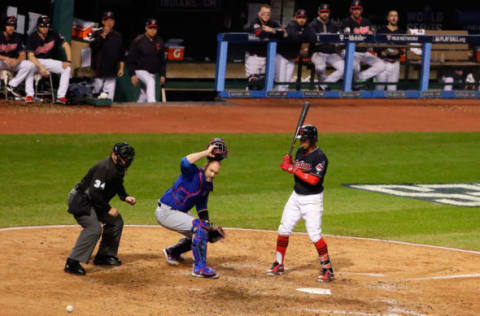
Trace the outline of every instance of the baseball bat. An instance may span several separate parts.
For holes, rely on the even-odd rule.
[[[296,129],[290,148],[289,153],[290,157],[293,151],[299,131],[303,124],[307,115],[308,111],[310,107],[310,104],[307,100],[304,104],[302,111],[298,120]]]
[[[166,97],[165,86],[163,85],[161,85],[161,91],[162,103],[166,103],[167,102]]]

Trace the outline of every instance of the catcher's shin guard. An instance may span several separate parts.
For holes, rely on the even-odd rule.
[[[203,221],[199,219],[194,219],[192,225],[193,223],[193,231],[192,250],[194,258],[194,265],[192,275],[196,277],[209,278],[219,278],[215,270],[206,264],[207,245],[208,237],[208,224]]]

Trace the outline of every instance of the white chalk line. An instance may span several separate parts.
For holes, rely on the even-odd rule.
[[[426,277],[418,278],[414,278],[404,279],[410,281],[415,281],[434,280],[452,279],[467,278],[478,278],[480,277],[480,273],[475,273],[473,274],[464,274],[458,275],[440,276]]]
[[[331,291],[330,289],[318,288],[297,288],[296,291],[302,292],[310,294],[325,295],[331,295]]]
[[[428,316],[428,315],[420,313],[406,309],[404,309],[397,307],[390,307],[387,313],[371,313],[355,311],[332,310],[326,309],[319,309],[305,308],[301,309],[289,307],[279,309],[286,310],[290,310],[314,313],[321,313],[341,315],[367,316],[399,316],[403,315],[424,316]]]
[[[336,275],[343,275],[341,274],[350,275],[361,276],[378,277],[385,277],[385,274],[377,273],[369,273],[351,272],[335,272]]]
[[[469,250],[454,248],[439,246],[407,242],[391,240],[387,240],[372,238],[349,236],[332,235],[328,234],[323,234],[324,236],[347,239],[357,240],[374,241],[378,242],[398,244],[402,245],[422,247],[436,249],[458,252],[480,255],[480,251]],[[62,228],[74,227],[79,225],[47,225],[43,226],[23,226],[0,228],[0,232],[2,231],[21,230],[29,229]],[[262,232],[275,233],[278,231],[270,230],[255,229],[243,228],[225,228],[223,229],[232,230],[243,231]],[[149,228],[153,228],[164,229],[159,225],[146,225],[133,224],[124,226],[128,227]],[[294,232],[293,234],[304,235],[308,234],[304,232]]]

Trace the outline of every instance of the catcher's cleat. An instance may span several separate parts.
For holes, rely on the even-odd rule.
[[[278,275],[282,275],[284,272],[284,265],[279,263],[276,260],[272,265],[272,267],[267,271],[267,275],[273,276]]]
[[[170,265],[178,266],[180,263],[185,261],[185,260],[181,255],[177,256],[173,256],[168,248],[162,249],[165,256],[167,263]]]
[[[334,280],[334,276],[333,269],[329,268],[331,269],[322,269],[322,272],[320,276],[318,276],[317,280],[320,282],[326,282],[324,283],[330,282]]]
[[[219,278],[219,276],[213,268],[206,265],[200,268],[194,266],[192,273],[192,276],[202,278],[215,279]]]

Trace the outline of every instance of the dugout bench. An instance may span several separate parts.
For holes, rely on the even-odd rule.
[[[429,89],[430,78],[432,45],[437,44],[453,45],[458,44],[480,45],[480,35],[451,35],[447,34],[431,35],[397,34],[392,35],[388,34],[363,35],[359,34],[316,34],[316,40],[326,43],[337,43],[345,45],[345,67],[343,87],[342,91],[273,91],[274,81],[275,58],[277,50],[277,40],[263,40],[250,33],[222,33],[217,36],[218,45],[217,50],[217,58],[215,88],[220,97],[226,98],[233,97],[252,97],[256,98],[269,97],[307,98],[340,98],[347,97],[376,98],[384,98],[388,97],[399,98],[480,98],[480,93],[476,91],[441,91]],[[417,90],[392,91],[370,90],[352,91],[354,55],[356,44],[371,46],[388,44],[393,45],[408,46],[414,43],[421,48],[422,54],[419,63],[420,76]],[[225,89],[225,78],[229,43],[255,45],[267,45],[266,81],[264,90],[252,91],[229,91]]]

